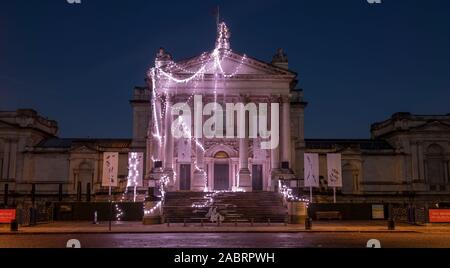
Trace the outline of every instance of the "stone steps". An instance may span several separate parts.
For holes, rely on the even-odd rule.
[[[210,220],[206,216],[211,207],[216,207],[218,213],[225,217],[225,222],[274,222],[285,222],[287,218],[287,208],[284,206],[282,198],[278,193],[268,192],[264,192],[234,193],[230,192],[213,194],[209,193],[187,192],[171,192],[167,193],[165,203],[163,209],[163,217],[167,220],[173,223],[178,222],[199,222],[203,220],[206,222]],[[197,208],[193,207],[194,204],[198,204],[208,205],[207,207]],[[214,200],[212,204],[208,203],[209,200],[208,195],[214,195]]]

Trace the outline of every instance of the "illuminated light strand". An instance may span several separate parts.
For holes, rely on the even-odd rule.
[[[154,121],[156,132],[153,136],[154,137],[159,141],[160,145],[161,147],[162,145],[162,137],[159,130],[157,112],[157,106],[156,100],[157,96],[156,91],[156,80],[152,78],[152,106]],[[156,71],[153,67],[152,69],[152,77],[154,77],[156,73]]]
[[[175,68],[185,73],[194,74],[197,72],[195,71],[189,70],[180,65],[173,61],[172,61],[168,64],[168,68],[170,69]],[[200,64],[203,65],[209,61],[210,61],[210,54],[206,52],[204,52],[200,57]]]
[[[165,189],[170,181],[169,177],[166,175],[165,175],[161,177],[160,182],[161,201],[160,201],[153,207],[149,209],[144,209],[144,214],[145,216],[154,215],[157,209],[160,209],[165,200],[165,196],[166,194]]]
[[[206,65],[203,65],[198,71],[191,76],[185,79],[180,79],[176,78],[171,74],[167,73],[161,69],[159,69],[160,73],[172,81],[178,83],[187,83],[191,81],[203,73],[206,68]]]
[[[127,183],[125,191],[123,192],[121,197],[119,203],[122,203],[128,200],[127,196],[129,191],[127,190],[131,187],[134,187],[133,198],[133,202],[137,202],[137,184],[138,186],[137,178],[140,176],[138,168],[137,169],[139,162],[139,154],[135,152],[131,153],[130,153],[128,161],[129,169],[129,173],[127,177]],[[124,215],[124,211],[120,208],[119,204],[116,203],[114,207],[115,207],[116,215],[116,221],[121,221]]]
[[[309,199],[296,196],[293,195],[293,190],[285,185],[282,184],[280,180],[279,183],[279,191],[283,196],[285,200],[290,201],[305,202],[308,207],[311,202]]]
[[[152,135],[159,143],[161,149],[165,147],[164,146],[167,141],[167,137],[161,135],[162,126],[159,124],[166,124],[163,121],[168,110],[167,103],[167,98],[162,98],[163,95],[168,96],[168,83],[173,82],[179,84],[194,82],[194,88],[192,94],[188,98],[186,103],[190,102],[196,93],[199,81],[204,80],[206,72],[212,72],[214,79],[214,99],[217,104],[217,89],[220,78],[232,78],[238,74],[247,58],[246,55],[242,57],[237,67],[231,73],[227,74],[223,68],[222,61],[229,58],[232,52],[229,43],[229,33],[228,28],[225,23],[220,23],[218,29],[218,37],[215,50],[210,53],[203,53],[200,57],[200,68],[196,71],[189,70],[171,60],[166,66],[157,66],[149,70],[148,75],[152,80],[153,85],[152,92],[152,115],[154,118],[154,129]],[[145,211],[145,215],[149,215],[155,212],[164,203],[166,190],[165,189],[170,182],[170,178],[166,174],[160,179],[161,201],[152,208]],[[186,124],[181,119],[183,132],[194,142],[196,147],[200,148],[203,153],[207,150],[199,140],[192,136],[190,128],[186,128]],[[208,177],[205,170],[199,167],[197,162],[195,162],[195,169],[201,172],[205,181],[204,191],[208,193]],[[218,193],[230,191],[217,191],[212,194],[206,194],[204,198],[208,200],[207,204],[214,204],[214,198]],[[178,70],[191,75],[184,78],[177,78],[174,74]],[[161,105],[159,115],[157,110],[156,99],[160,98]],[[237,188],[232,192],[243,191]],[[178,178],[176,172],[173,179]],[[157,160],[152,157],[153,161]],[[200,203],[200,207],[204,206]]]

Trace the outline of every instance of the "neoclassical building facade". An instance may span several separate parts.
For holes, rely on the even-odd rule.
[[[155,63],[167,77],[160,75],[157,85],[150,76],[148,88],[136,88],[136,100],[132,102],[137,116],[134,127],[137,133],[134,144],[141,144],[141,150],[146,150],[148,162],[146,177],[157,180],[162,176],[167,176],[169,180],[168,189],[174,191],[230,191],[234,190],[253,191],[274,191],[278,178],[289,179],[296,177],[293,170],[301,172],[302,168],[297,164],[303,161],[302,156],[304,152],[303,115],[306,104],[303,100],[303,92],[297,89],[296,73],[289,70],[286,55],[280,50],[271,63],[267,63],[238,54],[226,49],[218,50],[220,63],[205,62],[204,55],[187,60],[174,63],[168,53],[161,49]],[[265,140],[261,137],[250,138],[248,130],[244,138],[229,137],[229,133],[221,133],[207,138],[204,134],[200,137],[174,138],[171,132],[175,117],[170,112],[174,103],[185,104],[192,110],[196,109],[194,102],[195,98],[201,98],[203,105],[218,103],[221,108],[220,123],[215,122],[213,129],[228,130],[231,124],[231,132],[237,134],[239,127],[236,119],[228,123],[229,114],[221,110],[229,104],[241,103],[244,107],[264,105],[273,108],[276,103],[277,117],[273,117],[270,108],[267,115],[270,119],[265,127],[277,135],[276,139],[280,143],[272,150],[263,149],[261,145]],[[183,79],[190,74],[194,74],[204,68],[201,78],[184,83],[177,83],[170,80]],[[219,64],[224,73],[218,78],[214,68],[208,64]],[[200,116],[201,123],[206,125],[211,114],[217,115],[217,108],[208,116]],[[258,116],[258,114],[245,113],[245,120],[248,128],[252,117]],[[148,98],[153,94],[145,91],[154,91],[155,100],[142,103],[141,97]],[[163,143],[155,132],[160,131],[163,137]],[[161,107],[165,107],[166,111],[161,112]],[[157,117],[151,117],[155,112]],[[151,88],[160,86],[156,90]]]
[[[343,188],[338,190],[338,202],[450,202],[450,115],[415,115],[408,113],[397,113],[387,120],[372,125],[371,138],[342,140],[304,139],[304,112],[307,107],[297,74],[289,68],[287,55],[280,49],[268,63],[231,51],[228,28],[219,29],[215,50],[186,60],[174,61],[169,53],[162,49],[156,54],[155,65],[146,76],[146,85],[134,88],[131,100],[133,126],[131,139],[66,139],[58,137],[57,122],[46,119],[33,110],[1,111],[0,117],[0,204],[12,205],[21,202],[40,201],[45,202],[62,200],[81,201],[103,200],[109,191],[102,185],[103,152],[119,152],[119,186],[112,191],[118,195],[124,192],[127,185],[128,152],[141,152],[145,154],[144,181],[138,192],[145,195],[163,179],[168,191],[277,191],[280,181],[303,195],[303,153],[319,153],[320,159],[321,187],[315,190],[315,202],[330,202],[329,190],[326,183],[326,153],[342,153]],[[226,103],[261,104],[276,104],[279,109],[278,120],[269,120],[266,126],[268,130],[278,129],[280,145],[272,149],[263,149],[260,143],[267,141],[261,137],[249,138],[248,133],[241,137],[198,137],[188,136],[179,138],[173,137],[172,126],[177,117],[170,112],[177,103],[184,103],[194,111],[194,96],[201,96],[203,103],[217,103],[225,107]],[[220,127],[215,125],[214,129],[233,127],[233,132],[238,132],[240,125],[225,118]],[[209,116],[199,115],[203,124],[207,124]],[[246,113],[247,123],[253,118],[250,113]],[[269,108],[268,119],[273,111]],[[192,122],[192,132],[196,126]]]

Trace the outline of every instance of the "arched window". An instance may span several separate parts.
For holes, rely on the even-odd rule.
[[[219,152],[215,154],[214,158],[219,159],[228,159],[229,157],[229,156],[226,152],[222,151]]]
[[[441,186],[445,185],[446,181],[445,176],[445,163],[444,150],[441,146],[436,144],[432,144],[427,148],[426,155],[425,165],[426,177],[428,184],[433,187],[441,185]]]

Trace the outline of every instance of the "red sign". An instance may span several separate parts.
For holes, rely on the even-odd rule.
[[[429,212],[430,223],[450,223],[450,209],[430,209]]]
[[[14,209],[0,209],[0,223],[8,223],[8,224],[12,222],[12,221],[16,219],[16,210]]]

